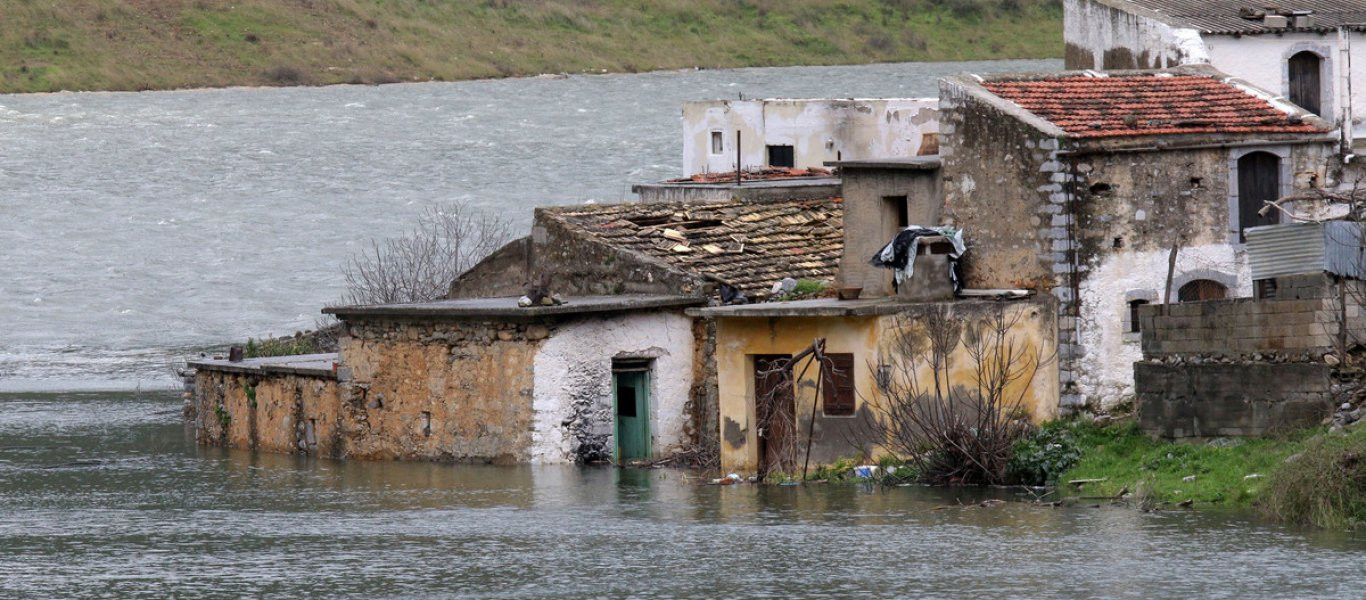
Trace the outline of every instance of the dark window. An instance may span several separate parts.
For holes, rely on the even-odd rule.
[[[890,214],[894,215],[896,220],[897,231],[903,230],[910,225],[909,220],[907,196],[884,196],[883,199],[889,210]]]
[[[795,167],[795,160],[794,147],[789,145],[767,145],[768,159],[768,165],[775,167]]]
[[[724,148],[723,143],[723,134],[719,131],[713,131],[711,134],[711,154],[718,155],[722,153]]]
[[[632,387],[618,387],[617,394],[617,416],[626,417],[637,417],[636,389]]]
[[[1289,89],[1289,99],[1295,104],[1314,114],[1321,114],[1321,75],[1322,59],[1315,53],[1308,51],[1302,51],[1292,56],[1288,61]]]
[[[1212,280],[1201,279],[1188,282],[1178,290],[1178,301],[1183,303],[1188,302],[1197,302],[1213,300],[1219,300],[1227,298],[1228,290],[1224,285]]]
[[[855,414],[855,390],[854,386],[855,366],[853,354],[826,354],[827,361],[822,366],[823,413],[827,416],[847,416]]]
[[[1239,242],[1245,241],[1244,230],[1251,227],[1276,224],[1280,222],[1280,212],[1274,208],[1269,208],[1264,217],[1260,212],[1267,207],[1266,202],[1279,199],[1280,188],[1280,158],[1273,154],[1265,152],[1254,152],[1241,157],[1237,163],[1239,230]]]
[[[1272,277],[1267,279],[1257,280],[1255,283],[1256,295],[1258,299],[1275,299],[1278,287],[1277,280]]]
[[[1139,299],[1128,301],[1129,317],[1129,324],[1128,331],[1131,333],[1138,333],[1141,331],[1140,320],[1140,307],[1149,304],[1148,300]]]

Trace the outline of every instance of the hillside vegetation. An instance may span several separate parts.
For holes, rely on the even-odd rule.
[[[6,0],[0,15],[0,93],[75,90],[134,90],[241,85],[308,85],[486,78],[564,72],[630,72],[661,69],[1061,57],[1061,10],[1056,0],[163,0]]]

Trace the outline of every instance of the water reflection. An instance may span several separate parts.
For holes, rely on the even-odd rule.
[[[652,596],[712,598],[733,596],[1026,597],[1360,597],[1352,577],[1323,577],[1322,573],[1354,573],[1366,548],[1366,535],[1295,530],[1259,523],[1246,515],[1205,511],[1149,514],[1114,508],[1043,508],[1017,503],[982,508],[974,503],[984,497],[1011,497],[1011,492],[869,485],[711,486],[692,472],[556,466],[499,466],[335,461],[197,447],[177,419],[179,400],[175,395],[71,394],[0,397],[0,596],[142,598],[276,596],[402,597],[446,595],[477,597]]]

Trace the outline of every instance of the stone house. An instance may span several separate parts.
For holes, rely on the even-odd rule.
[[[963,264],[967,287],[1034,289],[1058,298],[1058,352],[1063,409],[1073,410],[1088,402],[1104,410],[1126,402],[1133,396],[1132,364],[1140,358],[1138,307],[1163,301],[1171,247],[1181,248],[1173,275],[1173,302],[1252,295],[1243,239],[1246,228],[1279,222],[1280,212],[1262,213],[1263,204],[1300,190],[1332,185],[1340,175],[1331,124],[1269,93],[1204,65],[1158,71],[1078,72],[949,78],[941,81],[941,152],[945,218],[971,232],[971,249]]]
[[[912,99],[775,99],[698,101],[685,103],[682,110],[683,130],[683,175],[741,171],[769,167],[813,168],[828,161],[853,160],[900,159],[934,154],[937,147],[938,116],[936,98]],[[739,145],[737,166],[737,131]]]
[[[197,369],[193,416],[201,443],[342,458],[554,463],[657,458],[715,440],[715,390],[710,365],[710,331],[682,312],[723,288],[755,299],[766,296],[773,281],[791,276],[832,284],[842,246],[842,203],[829,199],[751,204],[747,203],[591,205],[538,209],[532,234],[496,252],[453,283],[450,299],[424,303],[326,308],[343,323],[339,355],[242,361],[202,360],[189,363]],[[568,301],[562,305],[521,307],[516,296],[541,275]]]
[[[1064,27],[1066,68],[1074,70],[1156,69],[1191,64],[1207,64],[1285,98],[1341,128],[1341,138],[1347,148],[1357,139],[1366,144],[1366,86],[1352,84],[1366,80],[1366,3],[1334,0],[1296,0],[1288,2],[1248,2],[1241,0],[1064,0]]]

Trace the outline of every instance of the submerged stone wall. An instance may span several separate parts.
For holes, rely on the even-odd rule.
[[[342,447],[343,418],[340,411],[338,382],[333,378],[275,373],[252,375],[200,369],[195,376],[195,389],[190,417],[194,424],[198,441],[203,445],[256,449],[273,452],[315,454],[321,456],[338,456]]]
[[[653,452],[662,455],[698,444],[697,414],[689,410],[697,374],[693,320],[675,311],[639,311],[592,317],[501,320],[354,318],[344,322],[340,365],[335,376],[307,376],[266,370],[248,373],[241,365],[199,369],[191,414],[201,444],[338,458],[512,463],[527,462],[554,463],[611,460],[615,452],[612,374],[614,358],[650,361],[650,427]]]

